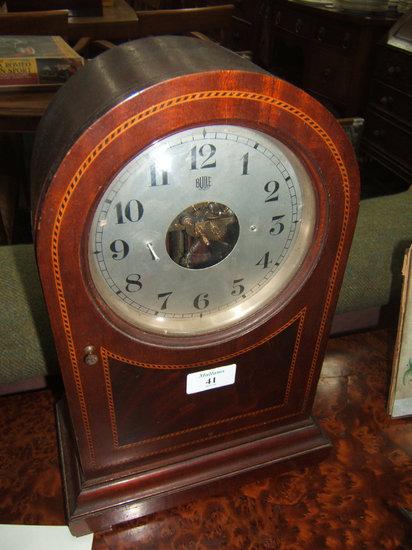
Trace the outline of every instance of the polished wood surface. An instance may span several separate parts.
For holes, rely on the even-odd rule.
[[[338,3],[324,4],[284,0],[258,0],[255,11],[254,30],[254,59],[265,68],[301,87],[316,97],[340,116],[360,116],[364,112],[371,72],[373,55],[377,43],[396,20],[394,13],[353,13],[340,7]]]
[[[0,35],[56,35],[64,37],[68,35],[68,11],[66,10],[24,12],[16,13],[7,13],[0,9]]]
[[[137,30],[138,19],[135,10],[130,6],[126,0],[113,0],[113,5],[103,5],[103,16],[69,16],[68,36],[70,40],[77,40],[83,37],[89,37],[93,39],[100,39],[126,41],[138,37]]]
[[[228,35],[233,26],[234,4],[227,4],[225,5],[201,7],[197,8],[175,9],[145,10],[137,12],[138,20],[138,29],[139,37],[143,37],[153,35],[176,34],[184,34],[193,31],[200,31],[216,39],[223,45],[228,41]]]
[[[7,8],[9,12],[21,12],[33,10],[50,10],[69,9],[74,15],[102,15],[102,0],[7,0]]]
[[[112,5],[103,5],[103,15],[81,16],[69,14],[67,32],[67,38],[72,41],[76,41],[81,38],[86,37],[93,39],[101,39],[125,41],[137,37],[137,16],[135,11],[126,0],[113,0]],[[7,18],[17,18],[20,14],[15,13],[11,14],[7,14],[7,9],[5,4],[0,9],[0,17],[3,16]],[[35,11],[29,17],[36,18]],[[29,34],[25,32],[21,34]]]
[[[314,410],[321,425],[333,443],[333,451],[320,464],[295,469],[273,477],[267,477],[226,493],[200,500],[118,527],[114,531],[95,535],[93,550],[154,549],[158,550],[226,548],[230,550],[257,549],[379,548],[410,550],[412,529],[403,509],[412,509],[412,423],[410,419],[391,420],[386,413],[394,335],[387,331],[341,337],[329,341],[316,398]],[[49,391],[42,391],[0,398],[0,413],[2,420],[0,435],[0,523],[64,525],[64,518],[53,406],[57,398]]]
[[[55,95],[55,92],[27,92],[3,93],[0,93],[0,132],[23,132],[36,130],[40,120],[51,101]]]

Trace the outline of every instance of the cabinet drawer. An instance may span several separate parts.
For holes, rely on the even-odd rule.
[[[395,88],[375,80],[372,83],[370,98],[370,102],[374,108],[385,112],[385,114],[398,119],[401,124],[412,126],[412,95],[401,92]]]
[[[398,159],[412,168],[411,150],[412,136],[411,132],[400,127],[390,120],[371,110],[367,114],[363,139],[375,147],[381,150],[387,155]]]
[[[303,12],[291,9],[286,9],[276,5],[273,10],[272,21],[275,33],[277,28],[300,37],[312,40],[318,43],[336,47],[343,52],[353,51],[356,47],[358,39],[358,34],[357,30],[350,26],[331,21],[329,18],[314,17]]]
[[[355,50],[358,42],[359,33],[355,28],[348,25],[342,25],[335,22],[318,20],[314,29],[314,38],[318,43],[333,46],[340,50],[342,52],[351,52]]]
[[[316,22],[314,18],[292,9],[284,9],[275,7],[273,13],[273,19],[272,19],[274,27],[281,29],[297,36],[301,36],[303,38],[312,38]]]
[[[304,86],[308,91],[312,91],[337,102],[344,102],[347,96],[349,90],[351,74],[351,66],[350,62],[345,56],[329,51],[324,50],[320,53],[313,52],[306,72],[304,76]]]
[[[375,77],[392,86],[408,93],[412,93],[412,54],[409,54],[387,48],[379,48],[375,70]]]

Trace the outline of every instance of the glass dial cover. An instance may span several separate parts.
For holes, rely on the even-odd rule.
[[[114,313],[128,323],[145,331],[176,336],[210,333],[236,324],[265,306],[288,285],[300,267],[310,247],[316,223],[316,201],[310,177],[298,157],[281,141],[258,130],[237,125],[211,125],[182,130],[155,142],[131,159],[112,180],[99,200],[95,209],[88,238],[88,254],[91,277],[98,294]]]

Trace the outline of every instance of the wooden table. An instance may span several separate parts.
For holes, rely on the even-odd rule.
[[[15,92],[13,93],[0,93],[0,132],[20,132],[35,131],[41,118],[50,102],[54,96],[56,92]]]
[[[136,13],[125,0],[113,0],[113,6],[103,6],[103,16],[79,17],[70,16],[68,22],[69,42],[74,42],[83,37],[89,37],[93,39],[103,39],[111,41],[126,41],[137,37],[137,25],[138,21]],[[6,93],[0,92],[0,132],[18,132],[35,131],[40,120],[51,100],[54,96],[54,92],[20,92]]]
[[[112,6],[103,6],[103,14],[100,16],[72,16],[69,11],[68,24],[69,34],[67,39],[75,41],[83,37],[89,37],[93,39],[101,39],[126,41],[137,36],[137,16],[135,10],[130,6],[126,0],[113,0]],[[0,6],[0,12],[7,13],[7,6],[4,4]]]
[[[163,550],[186,549],[212,549],[242,550],[285,549],[314,550],[326,548],[347,549],[411,549],[411,525],[403,509],[412,509],[412,419],[390,420],[385,411],[394,341],[391,332],[382,330],[365,334],[351,335],[330,340],[317,393],[315,413],[321,425],[334,444],[329,457],[318,463],[271,475],[228,492],[134,521],[94,537],[93,550],[124,550],[134,548]],[[55,399],[51,391],[39,391],[0,398],[0,523],[64,525],[62,496],[53,407]]]
[[[93,39],[104,39],[112,41],[126,41],[137,37],[137,25],[138,21],[136,13],[132,7],[124,0],[113,0],[113,6],[103,6],[103,15],[99,16],[79,17],[69,16],[68,22],[69,34],[68,38],[72,41],[84,37],[89,37]]]

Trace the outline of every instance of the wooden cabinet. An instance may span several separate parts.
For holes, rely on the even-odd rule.
[[[337,114],[343,116],[354,116],[363,114],[372,67],[372,57],[376,44],[395,21],[395,17],[387,14],[353,14],[331,7],[310,5],[287,0],[260,0],[254,24],[255,29],[254,54],[256,62],[272,72],[298,85],[322,101]]]
[[[389,34],[388,38],[379,45],[377,51],[371,86],[362,145],[363,150],[369,156],[408,183],[412,180],[412,160],[411,156],[412,148],[412,13],[408,13],[396,24]]]

